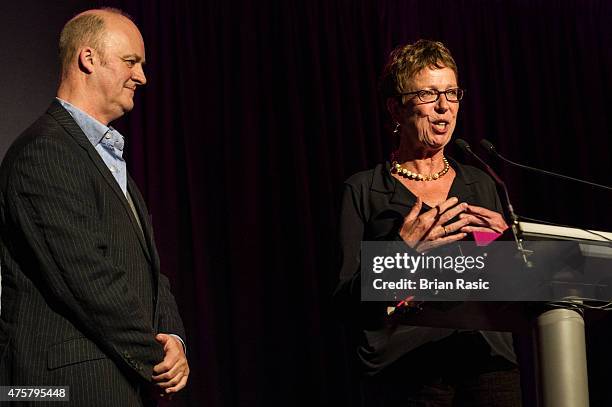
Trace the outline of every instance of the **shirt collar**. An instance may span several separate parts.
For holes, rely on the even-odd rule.
[[[56,97],[58,101],[69,113],[82,130],[88,139],[94,147],[98,145],[106,133],[110,131],[116,131],[110,126],[106,126],[88,114],[68,102]]]
[[[390,202],[406,206],[411,206],[415,204],[416,198],[413,194],[392,176],[390,171],[391,165],[387,160],[385,163],[377,165],[374,171],[370,188],[373,191],[390,194]],[[449,196],[453,196],[457,195],[464,196],[468,201],[473,195],[471,185],[478,182],[472,175],[465,171],[459,163],[452,158],[447,156],[449,163],[456,173],[455,179],[449,192]]]

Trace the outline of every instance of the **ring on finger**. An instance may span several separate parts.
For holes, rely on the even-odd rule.
[[[447,236],[448,232],[445,226],[442,226],[444,234],[443,235],[443,236]]]

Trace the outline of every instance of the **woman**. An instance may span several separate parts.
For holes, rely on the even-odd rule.
[[[439,42],[420,40],[415,43],[400,47],[391,53],[382,76],[381,91],[393,124],[397,145],[391,161],[351,177],[345,182],[340,229],[342,264],[336,298],[345,306],[359,332],[356,336],[359,357],[365,370],[362,393],[366,405],[422,405],[459,406],[463,405],[520,406],[520,391],[518,371],[510,333],[451,330],[400,325],[389,328],[384,305],[369,305],[360,302],[360,242],[370,240],[402,240],[416,251],[421,252],[458,241],[475,231],[503,232],[508,227],[501,215],[501,206],[492,180],[481,171],[473,167],[461,165],[445,155],[445,148],[451,139],[464,91],[458,85],[457,67],[448,49]]]

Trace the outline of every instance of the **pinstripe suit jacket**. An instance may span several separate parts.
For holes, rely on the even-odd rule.
[[[58,102],[54,101],[46,113],[17,139],[7,153],[0,170],[0,199],[2,282],[0,329],[0,385],[70,385],[72,405],[95,406],[123,406],[140,405],[154,365],[163,360],[163,348],[153,339],[156,332],[174,333],[184,338],[183,326],[166,277],[162,275],[146,206],[133,180],[128,179],[128,187],[141,223],[141,228],[121,189],[96,151],[74,120]]]

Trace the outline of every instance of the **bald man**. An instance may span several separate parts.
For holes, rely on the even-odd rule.
[[[144,73],[145,51],[142,35],[129,17],[116,9],[88,10],[74,17],[63,28],[60,39],[61,80],[56,98],[46,112],[16,140],[5,157],[0,170],[0,195],[2,298],[0,321],[0,385],[70,386],[70,406],[140,406],[154,403],[151,395],[170,395],[185,387],[189,373],[184,347],[184,329],[166,277],[161,273],[147,208],[138,189],[128,174],[123,156],[124,137],[109,124],[132,109],[134,92],[147,81]]]

